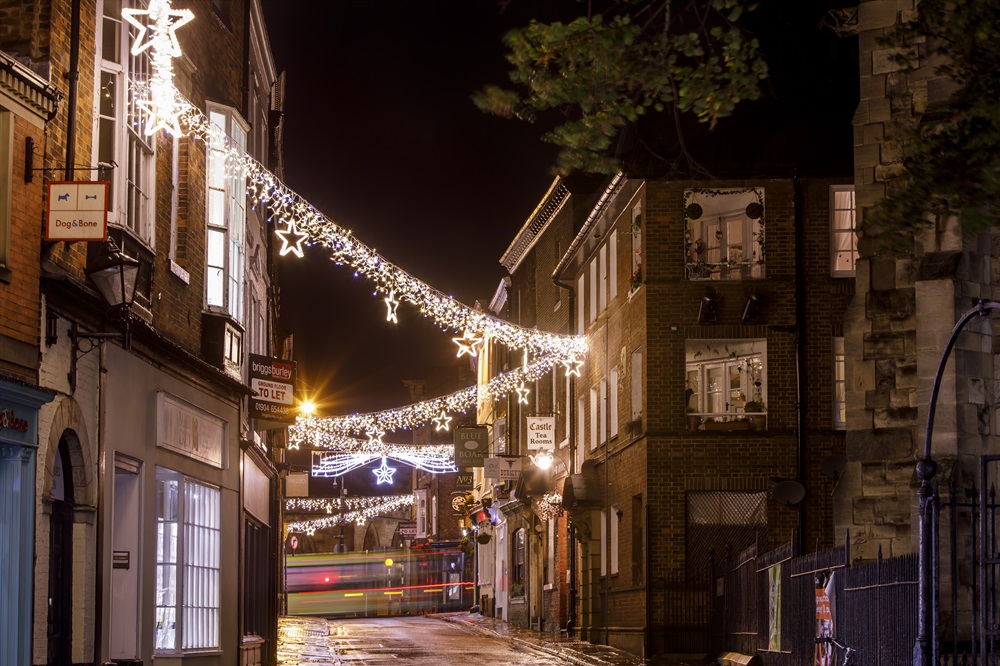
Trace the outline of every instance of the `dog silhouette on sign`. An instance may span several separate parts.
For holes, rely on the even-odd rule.
[[[69,194],[67,191],[67,193],[60,195],[56,198],[60,201],[67,201],[68,203],[69,198]]]

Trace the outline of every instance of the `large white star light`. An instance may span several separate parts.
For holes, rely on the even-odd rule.
[[[182,52],[175,31],[195,17],[189,9],[172,9],[169,0],[151,0],[147,9],[122,9],[122,15],[124,20],[137,28],[138,33],[131,49],[132,55],[137,55],[150,48],[151,75],[143,99],[136,100],[136,105],[146,113],[144,134],[151,135],[164,128],[177,137],[181,134],[178,123],[182,105],[173,82],[172,58],[180,56]],[[147,17],[147,23],[140,20],[141,15]]]
[[[290,252],[301,258],[304,256],[302,245],[305,240],[310,236],[306,233],[299,233],[293,220],[289,220],[287,224],[288,228],[285,230],[276,230],[275,233],[282,241],[282,247],[279,255],[284,256]]]
[[[464,353],[472,357],[476,357],[478,353],[477,347],[481,345],[483,341],[482,337],[478,336],[473,332],[466,330],[462,337],[452,338],[459,348],[457,357],[461,357]]]
[[[383,455],[380,467],[373,470],[377,480],[377,484],[380,485],[384,483],[392,484],[392,477],[396,469],[388,466],[386,458]]]
[[[565,368],[565,374],[567,377],[573,375],[580,378],[580,370],[583,364],[583,360],[573,357],[562,361]]]
[[[389,295],[384,300],[387,307],[387,316],[386,320],[394,323],[398,323],[397,311],[400,301],[395,296],[395,291],[390,291]]]
[[[449,425],[452,417],[448,416],[446,412],[442,410],[439,416],[433,418],[432,421],[436,424],[435,431],[445,431],[449,430]]]
[[[519,387],[516,388],[516,392],[518,396],[518,403],[524,404],[528,404],[528,396],[530,393],[530,389],[526,387],[522,380],[522,382]]]

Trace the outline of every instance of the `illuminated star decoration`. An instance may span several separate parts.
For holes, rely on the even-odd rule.
[[[377,430],[372,430],[367,433],[368,435],[368,445],[378,446],[383,444],[382,439],[386,432]]]
[[[382,483],[392,484],[392,477],[396,469],[394,468],[388,467],[387,462],[385,457],[382,457],[381,466],[373,471],[377,480],[377,484],[384,484]]]
[[[131,50],[132,55],[138,55],[147,49],[151,50],[151,75],[146,93],[148,97],[136,101],[137,105],[148,113],[144,130],[145,135],[151,135],[164,128],[175,136],[180,136],[178,117],[183,109],[173,83],[172,58],[182,55],[175,31],[195,17],[189,9],[172,10],[169,0],[151,0],[148,9],[122,9],[122,18],[139,30]],[[148,26],[138,18],[144,15],[148,17]]]
[[[290,252],[301,258],[304,256],[302,248],[302,243],[308,238],[308,234],[298,232],[294,221],[288,220],[287,222],[288,228],[284,231],[276,229],[275,234],[281,238],[283,244],[279,255],[284,256]],[[289,236],[295,239],[296,240],[290,240]]]
[[[567,377],[573,375],[580,377],[580,369],[583,364],[582,360],[575,357],[562,361],[566,369],[565,373]]]
[[[400,303],[400,301],[395,298],[395,291],[390,291],[389,295],[384,300],[387,307],[387,315],[386,320],[394,323],[398,323],[397,313],[397,309]]]
[[[530,389],[525,386],[523,382],[516,390],[518,397],[518,403],[524,404],[528,404],[528,394],[530,393]]]
[[[482,343],[482,338],[470,331],[466,330],[461,338],[452,338],[459,348],[457,357],[461,357],[464,353],[473,357],[477,357],[477,346]]]
[[[445,431],[449,430],[449,424],[453,417],[448,416],[446,412],[443,409],[439,416],[432,419],[432,420],[436,425],[435,431]]]

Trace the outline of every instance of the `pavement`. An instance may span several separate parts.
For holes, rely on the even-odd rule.
[[[545,652],[563,659],[578,666],[697,666],[706,663],[697,657],[675,656],[659,657],[648,660],[634,654],[609,646],[592,643],[553,632],[542,632],[525,628],[512,626],[504,621],[484,616],[478,613],[459,612],[434,614],[429,617],[468,626],[476,630],[503,640],[508,640],[515,644]]]

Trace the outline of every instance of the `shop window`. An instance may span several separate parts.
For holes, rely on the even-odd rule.
[[[156,491],[157,525],[155,554],[156,562],[154,600],[154,651],[158,654],[182,653],[220,648],[220,557],[221,535],[220,492],[218,488],[199,483],[177,473],[162,468],[157,470]]]
[[[523,597],[525,594],[526,572],[526,532],[523,528],[515,531],[512,543],[512,557],[511,580],[510,592],[512,597]]]

